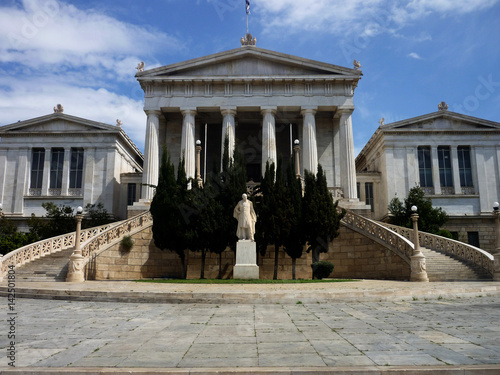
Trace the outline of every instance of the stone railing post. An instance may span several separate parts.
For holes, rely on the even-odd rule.
[[[81,206],[77,208],[76,221],[77,223],[76,227],[75,240],[75,245],[73,253],[70,257],[68,272],[66,280],[68,282],[81,282],[85,281],[83,269],[84,265],[84,258],[81,251],[80,247],[81,233],[81,224],[83,216],[82,214],[83,210]]]
[[[414,212],[411,216],[413,223],[413,238],[414,248],[413,253],[411,257],[411,271],[410,280],[412,281],[425,282],[429,282],[426,270],[426,260],[420,249],[418,227],[418,221],[417,206],[412,206],[412,211]]]

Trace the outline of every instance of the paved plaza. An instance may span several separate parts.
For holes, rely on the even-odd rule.
[[[414,297],[406,301],[378,302],[336,302],[306,303],[299,301],[292,304],[198,304],[192,303],[170,304],[79,301],[61,301],[20,298],[16,299],[16,368],[29,367],[44,367],[190,368],[311,367],[316,369],[345,366],[439,366],[500,364],[500,296],[478,295],[463,298],[440,297],[430,300]],[[4,334],[0,339],[1,353],[1,369],[7,369],[7,338]],[[5,303],[0,309],[3,316],[7,316],[8,310]]]

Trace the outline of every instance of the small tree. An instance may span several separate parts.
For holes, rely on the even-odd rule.
[[[445,224],[449,217],[441,207],[434,208],[430,199],[425,197],[425,192],[418,186],[415,187],[411,188],[406,199],[404,200],[404,204],[396,197],[392,199],[388,207],[390,213],[389,222],[392,224],[410,228],[412,228],[412,222],[411,218],[412,212],[411,207],[415,205],[418,209],[418,216],[419,214],[418,224],[419,230],[430,233],[438,234],[440,231],[440,227]]]
[[[86,215],[82,222],[82,228],[88,228],[100,226],[113,222],[113,218],[104,207],[104,205],[100,202],[96,204],[86,204],[85,209]]]
[[[307,252],[312,251],[312,262],[315,263],[319,261],[320,253],[327,253],[329,242],[339,235],[340,221],[345,214],[345,209],[340,212],[337,210],[338,201],[334,203],[331,195],[328,189],[325,175],[322,166],[318,164],[318,171],[316,177],[311,173],[306,170],[305,177],[305,190],[303,202],[304,233],[306,241],[308,242],[308,247]]]
[[[76,228],[76,221],[72,207],[63,205],[58,206],[52,202],[42,203],[42,206],[46,211],[45,219],[39,219],[33,215],[28,221],[28,225],[30,228],[30,233],[34,236],[40,239],[45,239],[61,235],[67,233],[74,232]]]
[[[30,233],[26,233],[18,232],[15,224],[10,220],[4,217],[0,217],[0,254],[4,255],[16,249],[37,241],[38,239],[34,234]]]

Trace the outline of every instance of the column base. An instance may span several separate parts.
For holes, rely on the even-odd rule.
[[[428,276],[426,270],[426,260],[423,254],[419,252],[419,253],[411,257],[411,270],[410,281],[421,282],[428,282]]]
[[[259,268],[256,264],[256,243],[252,241],[248,240],[241,240],[237,242],[236,249],[236,263],[233,269],[233,279],[259,279]]]
[[[85,258],[81,255],[77,254],[71,254],[70,258],[67,277],[65,282],[85,282],[84,267],[84,262]]]

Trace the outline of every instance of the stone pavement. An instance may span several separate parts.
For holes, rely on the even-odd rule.
[[[282,286],[248,285],[241,286],[166,285],[121,283],[123,288],[170,289],[182,294],[212,293],[223,288],[223,294],[239,288],[242,293],[286,295],[287,291],[294,297],[285,299],[288,303],[191,303],[185,298],[180,304],[103,302],[19,298],[15,300],[16,320],[16,369],[9,368],[7,354],[9,343],[6,333],[0,336],[0,374],[15,373],[70,373],[74,374],[125,373],[157,374],[162,373],[245,373],[288,374],[296,373],[367,374],[442,374],[500,374],[500,295],[497,288],[500,283],[408,283],[363,281],[358,283],[334,284],[306,284]],[[337,287],[346,293],[363,292],[365,297],[352,302],[347,298],[301,301],[294,298],[308,294],[333,292]],[[69,285],[72,290],[88,290],[105,284],[88,282],[83,284],[58,284],[62,288]],[[380,299],[385,291],[406,290],[406,299],[401,292],[396,300]],[[0,307],[3,319],[9,315],[6,301]],[[462,296],[451,296],[450,290],[461,291]]]

